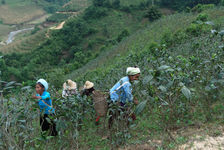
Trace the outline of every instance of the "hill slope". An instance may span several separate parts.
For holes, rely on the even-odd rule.
[[[201,13],[181,13],[164,17],[152,23],[144,18],[145,12],[137,9],[132,12],[126,12],[115,9],[98,8],[95,20],[89,19],[87,21],[82,18],[69,18],[62,30],[51,33],[51,38],[35,50],[25,55],[19,54],[6,55],[6,65],[2,58],[0,64],[4,70],[8,69],[9,73],[6,77],[12,74],[16,77],[22,78],[31,78],[43,76],[52,84],[50,90],[58,116],[57,125],[60,135],[56,140],[47,136],[47,142],[43,143],[43,137],[39,135],[38,115],[35,110],[31,112],[30,108],[36,108],[30,99],[32,91],[26,86],[19,94],[12,92],[9,99],[5,98],[2,106],[8,106],[7,110],[3,109],[3,118],[10,124],[17,124],[18,128],[2,123],[2,130],[6,138],[2,138],[2,148],[14,145],[18,147],[34,147],[40,149],[52,148],[78,149],[117,149],[125,144],[132,145],[144,144],[147,149],[173,149],[189,140],[188,128],[196,129],[201,128],[205,134],[220,135],[222,129],[216,128],[223,125],[224,71],[224,51],[223,40],[218,32],[211,33],[211,30],[221,31],[224,27],[224,9],[223,7],[206,10]],[[110,132],[101,126],[94,125],[95,114],[92,101],[85,97],[75,96],[64,100],[56,91],[55,86],[61,88],[62,82],[69,78],[77,82],[80,87],[87,80],[94,82],[97,89],[108,91],[121,77],[125,76],[125,67],[137,65],[141,68],[141,76],[140,81],[137,85],[133,84],[133,92],[140,102],[139,106],[132,106],[138,119],[127,128],[123,118],[115,122],[115,126]],[[92,6],[82,17],[90,17],[96,8]],[[98,19],[97,13],[107,12],[104,17]],[[43,69],[47,70],[48,76],[42,75]],[[108,134],[109,140],[102,136]],[[67,60],[71,56],[76,59]],[[91,61],[86,59],[95,58]],[[36,72],[32,72],[34,67]]]

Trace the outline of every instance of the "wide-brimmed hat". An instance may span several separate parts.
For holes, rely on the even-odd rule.
[[[84,85],[84,89],[88,89],[86,90],[93,88],[94,87],[94,83],[90,82],[91,81],[86,81]]]
[[[48,85],[47,81],[43,79],[40,79],[35,83],[39,83],[43,85],[45,89],[46,92],[48,89]]]
[[[68,79],[63,85],[64,90],[72,90],[77,89],[77,85],[76,82],[72,81],[73,80]]]

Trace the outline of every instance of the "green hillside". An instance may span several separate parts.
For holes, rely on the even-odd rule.
[[[150,23],[145,16],[146,9],[141,10],[137,9],[130,12],[120,11],[122,10],[103,7],[99,7],[91,6],[82,13],[81,13],[79,17],[72,17],[66,21],[64,27],[60,30],[50,31],[50,38],[45,40],[42,45],[37,47],[33,47],[30,52],[23,55],[19,54],[9,54],[5,55],[5,61],[7,66],[9,66],[8,70],[2,75],[8,77],[9,73],[12,79],[17,79],[18,81],[22,81],[31,79],[35,76],[35,72],[39,72],[40,69],[45,71],[49,70],[49,72],[53,69],[63,65],[64,69],[63,72],[68,73],[80,67],[86,63],[90,60],[94,58],[100,53],[106,49],[122,41],[126,37]],[[12,57],[17,58],[15,63],[12,64],[10,61]],[[29,62],[25,66],[20,62]],[[29,73],[24,74],[25,70],[29,70]],[[40,64],[50,64],[48,65],[44,65],[40,67]],[[49,68],[53,68],[50,71]]]
[[[129,149],[145,149],[154,150],[181,149],[182,144],[188,144],[186,147],[196,149],[192,137],[198,137],[202,141],[209,137],[218,137],[223,138],[224,82],[224,38],[223,34],[224,24],[224,9],[220,0],[213,3],[221,5],[216,6],[212,4],[204,5],[212,1],[175,1],[175,7],[170,6],[171,1],[154,1],[155,7],[151,7],[152,1],[122,0],[94,0],[93,3],[84,3],[89,6],[80,14],[67,19],[62,29],[49,31],[49,39],[42,39],[40,44],[25,41],[31,50],[24,53],[18,53],[4,54],[0,60],[1,80],[9,81],[14,80],[23,84],[0,81],[1,101],[1,124],[0,149],[16,148],[21,149]],[[112,129],[108,131],[107,124],[102,120],[99,126],[95,125],[96,114],[94,110],[94,104],[91,99],[87,97],[75,96],[65,99],[61,97],[62,85],[66,79],[71,79],[77,82],[79,89],[88,80],[94,82],[96,88],[106,93],[124,75],[128,66],[138,66],[141,70],[140,82],[133,84],[133,93],[140,103],[136,106],[128,103],[137,117],[136,121],[129,120],[130,126],[126,126],[127,117],[123,114],[116,120]],[[53,104],[57,115],[52,117],[57,123],[59,134],[56,138],[49,136],[40,136],[39,111],[35,100],[31,99],[35,83],[37,78],[45,78],[50,84],[49,91],[53,100]],[[64,4],[65,11],[74,11],[78,8]],[[111,105],[111,110],[119,110],[118,105]],[[224,145],[213,145],[215,149],[222,149]],[[109,113],[105,120],[109,119]],[[33,40],[37,40],[34,35]],[[204,149],[209,148],[204,145]],[[43,32],[38,38],[42,37]],[[210,144],[208,139],[207,144]]]

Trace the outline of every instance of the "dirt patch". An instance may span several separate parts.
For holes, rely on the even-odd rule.
[[[215,127],[217,128],[212,128],[208,129],[207,133],[206,133],[202,130],[198,130],[201,131],[191,135],[190,138],[186,144],[179,146],[178,150],[224,150],[224,135],[223,128],[221,127]]]
[[[180,147],[179,149],[182,150],[196,150],[194,149],[201,150],[224,150],[224,135],[216,137],[204,136],[206,137],[202,136],[197,136],[193,139],[191,139],[188,143],[181,146]]]
[[[52,27],[49,29],[53,30],[57,30],[62,29],[65,23],[65,21],[62,22],[57,26]]]

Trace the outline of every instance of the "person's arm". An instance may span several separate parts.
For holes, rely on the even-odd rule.
[[[133,98],[131,84],[130,83],[125,85],[124,86],[124,91],[129,102],[133,102]]]
[[[49,100],[50,98],[50,94],[48,93],[43,94],[45,95],[40,96],[42,100]]]

